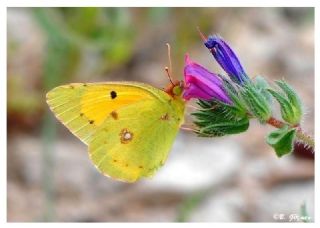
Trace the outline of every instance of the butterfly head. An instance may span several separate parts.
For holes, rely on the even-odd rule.
[[[181,81],[175,80],[177,81],[172,82],[166,87],[165,92],[167,93],[171,96],[175,98],[176,97],[181,97],[182,93],[183,93],[184,83],[185,82]]]

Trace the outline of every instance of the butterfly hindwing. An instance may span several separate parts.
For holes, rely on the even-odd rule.
[[[117,111],[118,119],[108,118],[97,132],[89,146],[89,154],[91,159],[98,169],[104,174],[123,181],[132,182],[142,177],[152,176],[157,169],[164,164],[179,128],[183,116],[177,114],[169,105],[165,106],[158,106],[162,103],[158,101],[148,101],[135,104],[135,108],[129,107],[121,109]]]

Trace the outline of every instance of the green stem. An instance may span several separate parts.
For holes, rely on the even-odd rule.
[[[306,145],[313,149],[314,152],[315,143],[313,138],[302,130],[300,127],[301,126],[289,126],[289,127],[298,129],[297,130],[296,133],[296,138],[300,141],[301,141]],[[282,121],[277,119],[273,117],[270,117],[267,121],[268,124],[277,128],[281,128],[287,124],[283,122]]]

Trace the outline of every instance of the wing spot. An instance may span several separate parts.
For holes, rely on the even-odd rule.
[[[128,167],[128,164],[125,164],[125,167]]]
[[[169,120],[169,114],[167,113],[163,115],[159,118],[162,120],[166,120],[164,121]]]
[[[85,83],[83,83],[83,86],[86,87],[88,85]]]
[[[83,115],[84,117],[84,113],[80,113],[81,118]]]
[[[113,162],[117,162],[116,158],[115,160],[114,158]]]
[[[113,119],[116,120],[118,119],[118,113],[116,111],[112,111],[110,114]]]
[[[111,91],[110,93],[111,99],[115,99],[117,97],[117,93],[115,91]]]
[[[127,129],[125,128],[123,129],[122,129],[119,135],[120,136],[120,140],[122,144],[126,144],[130,142],[133,138],[134,134]]]
[[[89,123],[92,124],[94,123],[94,120],[90,120]]]
[[[71,87],[69,88],[74,89],[74,86],[72,85],[69,86]]]
[[[142,169],[143,169],[143,166],[140,165],[139,168]]]

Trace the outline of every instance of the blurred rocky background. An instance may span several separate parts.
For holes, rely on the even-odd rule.
[[[296,88],[304,101],[306,114],[302,125],[309,134],[314,135],[314,8],[8,8],[7,20],[8,82],[7,110],[8,118],[7,185],[7,218],[9,222],[36,222],[40,221],[81,222],[172,222],[176,221],[195,222],[287,222],[294,215],[309,215],[313,222],[314,208],[314,156],[299,147],[293,154],[279,159],[263,139],[272,128],[252,122],[247,133],[221,138],[200,138],[190,133],[181,131],[166,163],[154,177],[131,184],[114,181],[99,174],[89,160],[86,147],[57,121],[49,111],[45,101],[45,93],[53,87],[66,83],[120,80],[141,81],[160,88],[169,83],[163,68],[168,65],[166,43],[171,43],[174,77],[181,79],[183,75],[184,54],[189,53],[192,59],[215,72],[223,73],[204,46],[197,32],[198,25],[204,34],[219,34],[227,40],[239,56],[249,76],[264,75],[270,80],[284,79]],[[193,110],[188,108],[187,116]]]

